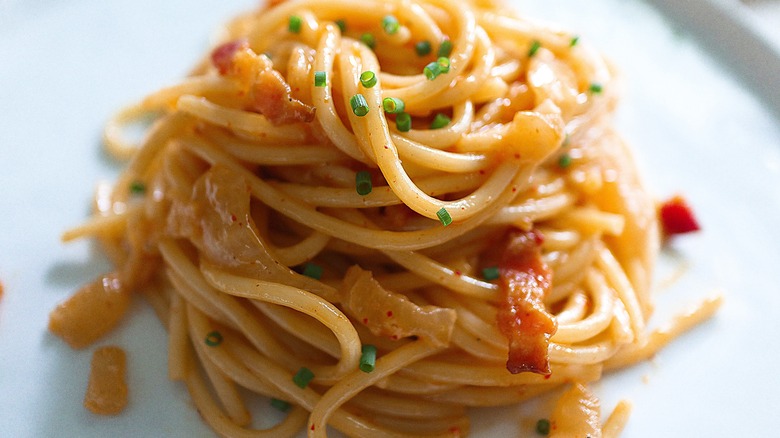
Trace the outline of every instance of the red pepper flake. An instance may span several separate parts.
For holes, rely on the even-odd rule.
[[[691,208],[683,196],[676,195],[661,204],[658,212],[661,223],[663,234],[667,237],[679,234],[683,234],[700,230],[700,227]]]
[[[310,428],[311,431],[314,431],[315,430],[315,426],[313,423]]]
[[[362,322],[363,322],[364,325],[367,325],[369,320],[368,318],[363,318]]]
[[[237,217],[235,215],[231,214],[231,218],[232,222],[236,222],[237,221]]]
[[[462,276],[462,272],[459,270],[455,270],[454,273],[457,276]]]
[[[393,316],[393,312],[391,311],[387,311],[387,317],[391,317]]]
[[[448,430],[452,435],[454,437],[460,437],[461,435],[461,431],[459,427],[457,426],[453,426],[448,429]]]

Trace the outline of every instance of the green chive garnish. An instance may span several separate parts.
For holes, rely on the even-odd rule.
[[[533,57],[539,49],[541,47],[541,43],[537,40],[534,40],[531,45],[528,54],[529,57]]]
[[[370,172],[364,170],[356,173],[356,190],[359,195],[364,196],[369,194],[372,190],[372,180]]]
[[[572,161],[572,160],[571,156],[567,154],[564,154],[559,157],[558,162],[558,166],[563,169],[567,168],[571,165]]]
[[[130,184],[129,189],[130,193],[135,194],[144,194],[146,190],[146,187],[144,183],[140,181],[135,181]]]
[[[601,93],[603,90],[603,88],[601,84],[597,83],[591,83],[589,87],[589,91],[593,93]]]
[[[315,87],[325,87],[326,85],[326,72],[322,71],[315,71],[314,74],[314,81]]]
[[[317,264],[311,263],[307,263],[304,267],[302,274],[305,276],[318,280],[320,279],[323,273],[323,268]]]
[[[339,28],[342,34],[346,31],[347,27],[347,24],[345,20],[343,19],[339,19],[335,21],[335,23]]]
[[[305,367],[301,367],[298,371],[293,378],[293,382],[299,387],[303,389],[309,384],[314,377],[314,373],[309,369]]]
[[[571,38],[570,43],[570,47],[576,46],[579,40],[579,36],[575,36]]]
[[[432,49],[431,43],[427,40],[423,40],[415,44],[415,50],[418,56],[425,56],[431,53]]]
[[[374,72],[370,71],[363,71],[360,76],[360,81],[364,88],[370,88],[375,86],[377,82],[377,78]]]
[[[377,350],[374,345],[367,344],[362,346],[362,352],[359,365],[360,370],[366,373],[372,372],[375,368],[376,356]]]
[[[387,34],[391,35],[397,33],[400,27],[400,23],[398,22],[397,18],[391,15],[388,15],[382,18],[382,27]]]
[[[490,266],[492,267],[487,267],[482,270],[482,275],[483,277],[486,281],[490,281],[495,280],[499,278],[499,270],[497,266]]]
[[[212,331],[206,335],[205,340],[206,345],[207,345],[211,347],[215,347],[221,344],[223,340],[223,337],[220,332],[216,331]]]
[[[424,74],[428,80],[432,80],[441,74],[441,68],[438,62],[434,61],[426,65],[423,70]]]
[[[383,108],[385,112],[393,114],[397,114],[403,112],[405,108],[405,104],[404,104],[403,100],[397,98],[391,97],[387,97],[383,99]]]
[[[536,432],[541,435],[548,435],[550,431],[551,425],[550,426],[550,421],[546,419],[539,419],[536,424]]]
[[[289,18],[288,24],[288,28],[289,32],[294,33],[300,33],[302,25],[302,18],[296,15],[291,15]]]
[[[450,68],[450,59],[447,57],[440,57],[437,59],[437,63],[439,66],[441,73],[445,73],[449,72]]]
[[[289,410],[290,406],[290,404],[286,401],[274,398],[271,398],[270,402],[271,406],[279,410],[280,411],[285,412]]]
[[[350,104],[354,114],[357,116],[362,117],[366,115],[369,111],[369,107],[365,98],[362,94],[355,94],[350,100]]]
[[[446,226],[452,223],[452,219],[449,213],[445,208],[441,208],[436,214],[443,226]]]
[[[451,121],[449,117],[442,113],[437,113],[430,125],[430,129],[439,129],[444,127],[448,125]]]
[[[360,36],[361,43],[362,42],[367,46],[372,49],[374,49],[376,45],[376,41],[374,36],[370,33],[365,33]]]
[[[437,57],[449,57],[451,53],[452,49],[452,42],[448,39],[446,39],[442,41],[440,46],[438,50]]]
[[[407,113],[403,112],[396,115],[396,126],[399,132],[408,132],[411,128],[411,116]]]

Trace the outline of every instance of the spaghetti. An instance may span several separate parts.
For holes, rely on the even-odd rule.
[[[286,436],[305,428],[311,436],[324,436],[328,425],[352,436],[452,436],[469,432],[467,407],[517,403],[567,383],[598,381],[604,370],[637,362],[669,341],[668,332],[650,335],[644,325],[651,312],[650,277],[659,242],[654,204],[641,183],[628,150],[610,124],[619,89],[614,68],[576,36],[506,12],[488,2],[467,3],[444,0],[298,0],[279,3],[238,17],[228,27],[222,40],[182,83],[160,90],[119,114],[106,128],[106,144],[114,154],[132,158],[114,186],[98,190],[95,215],[84,225],[66,233],[65,240],[89,236],[100,239],[117,270],[85,287],[53,312],[49,327],[76,348],[88,345],[119,322],[132,292],[143,292],[169,330],[169,377],[185,382],[202,417],[222,436]],[[250,430],[251,418],[238,387],[266,396],[289,410],[285,420],[270,430]],[[122,139],[122,127],[149,114],[155,119],[144,141],[136,147]],[[719,302],[710,300],[673,328],[680,331],[711,315]],[[606,435],[619,433],[629,410],[623,403],[604,428]],[[561,405],[591,400],[587,389],[576,385]]]

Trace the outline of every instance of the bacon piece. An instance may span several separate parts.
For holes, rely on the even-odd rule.
[[[548,354],[549,340],[557,329],[557,323],[546,310],[542,300],[552,287],[552,271],[541,259],[541,244],[544,238],[536,231],[527,232],[516,230],[509,233],[499,264],[499,285],[503,296],[498,309],[497,322],[500,330],[509,340],[509,353],[506,367],[513,374],[527,371],[547,375],[551,374]]]
[[[252,100],[248,108],[263,115],[276,125],[299,122],[310,122],[314,120],[315,112],[314,108],[292,97],[290,87],[278,71],[270,68],[260,72],[257,76],[252,91]]]
[[[314,120],[314,107],[308,105],[293,97],[291,88],[280,73],[274,69],[273,65],[267,57],[257,55],[249,46],[248,42],[244,39],[239,39],[222,44],[211,52],[211,62],[218,70],[221,75],[229,77],[241,84],[241,88],[247,92],[247,101],[246,110],[261,114],[274,124],[278,125],[299,122],[307,123]]]
[[[233,66],[233,61],[237,53],[248,49],[249,45],[247,39],[238,39],[224,43],[214,49],[211,54],[211,62],[218,70],[221,75],[227,75],[231,70]]]

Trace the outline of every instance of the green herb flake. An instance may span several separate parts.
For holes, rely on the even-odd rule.
[[[577,45],[579,40],[579,36],[573,36],[570,40],[570,44],[569,42],[570,47],[573,47]]]
[[[370,171],[363,170],[356,173],[356,191],[359,195],[364,196],[369,195],[372,191],[372,180]]]
[[[302,273],[305,276],[318,280],[322,277],[323,271],[322,267],[314,263],[307,263],[304,267]]]
[[[359,80],[364,88],[370,88],[374,87],[377,83],[377,78],[375,73],[371,71],[365,71],[361,73]]]
[[[597,83],[591,83],[589,87],[589,91],[592,93],[597,94],[602,92],[603,91],[603,87],[601,84]]]
[[[528,54],[529,57],[533,57],[541,47],[541,43],[537,40],[533,40],[529,49]]]
[[[549,435],[551,429],[551,425],[549,420],[547,419],[539,419],[536,424],[536,432],[540,435]]]
[[[397,98],[391,97],[387,97],[383,99],[383,108],[385,112],[392,114],[397,114],[403,112],[405,108],[405,104],[403,100]]]
[[[452,42],[448,39],[446,39],[442,41],[440,45],[437,53],[437,57],[450,57],[452,50]]]
[[[444,127],[450,124],[451,120],[448,116],[442,113],[437,113],[430,125],[430,129],[439,129]]]
[[[204,340],[207,346],[214,347],[218,346],[222,343],[223,339],[222,334],[218,331],[212,331],[206,335],[205,340]]]
[[[271,398],[270,401],[271,406],[282,412],[287,412],[290,408],[291,407],[290,403],[286,402],[286,401],[275,398]]]
[[[415,45],[415,50],[418,56],[425,56],[431,53],[432,49],[431,43],[426,40],[422,40],[424,41],[417,42]]]
[[[452,223],[452,219],[450,214],[449,213],[445,208],[442,208],[436,212],[437,216],[443,226],[447,226]]]
[[[343,19],[339,19],[335,21],[335,24],[339,27],[340,31],[342,34],[346,32],[347,28],[347,24],[345,20]]]
[[[374,49],[376,45],[376,40],[373,34],[369,33],[363,33],[360,37],[360,41],[370,48]]]
[[[315,71],[314,74],[314,83],[315,87],[325,87],[326,85],[326,72],[324,71]]]
[[[407,113],[403,112],[396,115],[396,126],[399,132],[406,132],[410,131],[411,127],[411,116]]]
[[[300,33],[302,27],[303,21],[301,17],[296,15],[292,15],[289,17],[288,24],[288,28],[289,32],[297,34]]]
[[[491,267],[487,267],[482,270],[482,275],[483,279],[487,281],[491,281],[495,280],[499,278],[499,270],[497,266],[489,266]]]
[[[354,114],[359,117],[363,117],[369,112],[369,108],[367,102],[365,98],[362,94],[355,94],[350,100],[350,104]]]
[[[558,165],[561,169],[565,169],[569,167],[572,163],[572,159],[570,155],[568,154],[564,154],[559,157],[558,161]]]
[[[359,365],[359,369],[364,372],[367,373],[373,372],[375,368],[377,349],[374,345],[367,344],[362,346],[361,352],[361,356]]]
[[[310,382],[315,378],[314,373],[309,369],[305,367],[301,367],[298,371],[293,377],[293,381],[295,385],[302,389],[307,387]]]
[[[141,181],[134,181],[130,184],[129,189],[130,193],[136,195],[141,195],[145,193],[146,192],[146,188],[145,184]]]
[[[397,33],[400,28],[400,24],[398,20],[394,15],[388,15],[382,18],[382,27],[385,32],[389,35],[393,35],[393,34]]]

